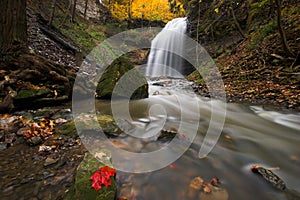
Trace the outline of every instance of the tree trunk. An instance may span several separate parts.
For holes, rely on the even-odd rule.
[[[75,16],[76,8],[77,0],[73,0],[72,9],[71,22],[74,23],[75,21]]]
[[[50,18],[48,25],[51,26],[53,22],[55,11],[56,4],[56,0],[53,0],[52,5],[52,7],[51,10],[52,8]]]
[[[128,13],[128,23],[127,27],[130,28],[131,28],[132,16],[132,4],[133,0],[129,0],[128,3],[128,11],[127,9]]]
[[[236,27],[240,35],[244,38],[246,38],[245,34],[243,32],[242,28],[241,28],[239,23],[235,15],[232,0],[231,2],[231,10],[233,19]]]
[[[291,50],[289,46],[288,45],[286,37],[281,21],[281,0],[275,0],[275,1],[277,8],[277,21],[278,27],[282,42],[283,48],[286,53],[291,56],[295,56],[294,55]]]
[[[0,22],[0,54],[6,54],[10,52],[24,50],[27,48],[27,32],[26,9],[26,0],[0,0],[1,4],[0,9],[0,17],[1,15]]]
[[[84,13],[84,18],[86,18],[87,9],[88,5],[88,0],[85,0],[85,4]]]

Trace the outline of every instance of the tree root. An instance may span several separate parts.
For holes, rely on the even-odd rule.
[[[36,103],[42,106],[49,104],[56,104],[60,102],[66,101],[70,97],[71,93],[71,84],[70,80],[75,80],[75,72],[68,72],[63,66],[53,62],[41,56],[27,53],[23,53],[16,57],[9,57],[8,61],[0,64],[1,69],[6,70],[6,75],[0,79],[0,86],[2,91],[16,91],[17,95],[12,95],[12,92],[1,93],[3,100],[0,104],[0,112],[4,112],[9,111],[15,107],[25,107],[29,105],[32,105]],[[47,93],[43,96],[31,96],[27,100],[22,97],[21,104],[14,101],[14,97],[17,96],[15,100],[16,101],[20,91],[44,90],[43,89],[52,91],[54,92]]]

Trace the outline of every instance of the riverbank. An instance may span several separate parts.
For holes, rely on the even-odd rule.
[[[245,104],[250,104],[271,105],[283,109],[300,110],[300,61],[299,57],[300,47],[299,42],[300,20],[299,16],[300,10],[298,4],[294,1],[284,1],[280,7],[267,1],[255,2],[243,2],[237,3],[232,13],[226,12],[228,10],[220,8],[228,6],[224,1],[217,5],[209,2],[202,2],[192,1],[191,5],[199,5],[186,8],[191,19],[192,37],[200,42],[203,46],[214,59],[223,80],[228,102],[237,102]],[[201,95],[207,96],[208,92],[204,82],[196,72],[189,76],[189,79],[195,82],[194,90]],[[208,10],[213,14],[206,14],[205,5],[212,8]],[[197,15],[203,11],[199,22]],[[212,22],[212,17],[216,20]]]
[[[271,59],[276,63],[279,55],[271,55],[267,58],[261,55],[262,53],[256,50],[248,50],[251,40],[249,39],[241,42],[234,50],[223,54],[215,59],[215,62],[221,75],[225,89],[227,102],[241,103],[245,104],[256,105],[271,106],[280,109],[300,110],[300,86],[299,59],[295,58],[282,58],[280,66],[266,62],[267,59]],[[209,93],[205,83],[197,71],[189,75],[188,79],[194,82],[193,88],[196,93],[202,96],[209,96]],[[272,40],[265,42],[263,47],[267,52],[271,47],[269,45],[276,41],[276,37],[273,36]],[[279,48],[281,44],[277,44],[277,48]],[[289,68],[284,66],[290,64]]]

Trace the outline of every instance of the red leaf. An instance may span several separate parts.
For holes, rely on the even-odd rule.
[[[98,182],[93,182],[92,185],[92,186],[97,192],[100,188],[101,190],[101,184]]]
[[[100,173],[97,171],[91,176],[90,180],[92,180],[92,186],[97,192],[101,187],[102,181],[102,177]]]
[[[112,176],[114,176],[116,172],[115,169],[111,168],[107,166],[106,166],[99,168],[99,169],[101,173],[101,175],[102,175],[107,179],[108,179]]]
[[[112,181],[111,181],[110,177],[114,176],[116,173],[115,169],[111,168],[107,166],[103,166],[105,167],[98,168],[100,169],[98,170],[91,176],[90,180],[92,180],[92,186],[97,192],[100,189],[102,184],[106,186],[107,187],[112,185]]]

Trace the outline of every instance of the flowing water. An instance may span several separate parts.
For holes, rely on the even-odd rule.
[[[230,200],[300,199],[300,113],[284,110],[280,111],[270,108],[266,109],[261,105],[251,106],[236,104],[227,104],[219,100],[202,97],[194,94],[190,82],[183,79],[159,79],[155,81],[150,81],[150,98],[128,102],[122,100],[112,102],[104,101],[96,101],[96,111],[103,114],[112,114],[114,109],[118,115],[117,123],[125,133],[110,139],[116,147],[127,151],[145,155],[166,147],[173,142],[172,152],[185,152],[172,162],[168,162],[164,167],[157,167],[159,163],[164,163],[173,154],[163,154],[139,163],[125,158],[123,163],[116,163],[116,158],[112,157],[113,164],[125,165],[133,163],[136,170],[143,169],[148,169],[148,173],[126,173],[121,171],[117,171],[118,193],[120,199],[158,200],[218,199],[200,194],[190,196],[190,182],[196,177],[201,177],[207,182],[216,177],[220,180],[221,186],[228,192]],[[54,135],[49,141],[50,146],[59,142],[59,148],[50,155],[39,152],[38,146],[30,148],[22,143],[14,148],[9,148],[1,153],[0,180],[1,193],[0,199],[28,199],[35,196],[39,199],[61,199],[72,182],[76,167],[84,151],[80,146],[76,136]],[[155,48],[156,43],[165,42],[166,49],[184,49],[178,34],[166,36],[163,31],[153,40],[146,75],[152,77],[181,77],[182,66],[180,57]],[[285,182],[287,189],[282,191],[276,189],[262,178],[250,170],[252,165],[257,165],[269,168]],[[186,18],[180,18],[170,21],[165,29],[181,33],[186,32]],[[215,142],[216,144],[210,153],[204,157],[199,157],[200,147],[207,146]],[[56,168],[46,165],[49,155],[52,159],[57,159]],[[208,143],[204,143],[207,133],[214,137],[209,138]],[[124,112],[128,108],[130,119]],[[227,199],[223,196],[217,200]],[[185,150],[186,144],[191,145]]]
[[[125,183],[120,188],[119,196],[126,194],[133,199],[187,199],[187,193],[190,181],[195,177],[199,176],[208,181],[214,177],[218,177],[223,186],[229,192],[229,199],[241,199],[245,200],[260,199],[299,199],[288,193],[276,190],[261,177],[250,171],[251,165],[259,165],[265,167],[276,168],[273,172],[279,176],[286,184],[289,192],[296,193],[300,191],[300,134],[300,113],[294,113],[287,111],[278,111],[266,110],[261,106],[246,106],[238,104],[227,104],[225,123],[220,137],[216,145],[207,157],[200,159],[198,153],[211,120],[211,105],[215,108],[213,112],[220,113],[224,111],[225,103],[220,101],[193,95],[189,82],[179,79],[169,79],[151,82],[150,92],[151,96],[147,99],[130,102],[130,112],[132,119],[129,129],[146,130],[148,126],[162,126],[160,122],[150,119],[162,117],[151,114],[151,106],[159,104],[165,111],[166,119],[162,129],[179,130],[179,124],[183,124],[187,127],[199,122],[197,133],[192,145],[178,160],[162,169],[152,172],[141,174],[128,174],[119,172],[119,181]],[[123,136],[115,139],[121,147],[129,151],[141,153],[155,151],[167,144],[154,138],[147,140],[133,140],[131,136]],[[98,101],[96,107],[98,111],[108,114],[111,112],[111,106],[121,110],[126,106],[122,101],[111,104]],[[178,149],[187,139],[179,134],[172,139],[178,141]],[[223,126],[216,120],[213,126]],[[156,159],[146,161],[150,165]],[[194,107],[196,101],[200,108]],[[189,115],[182,118],[183,113]],[[181,101],[179,105],[178,95]],[[199,199],[198,195],[193,199]]]
[[[183,60],[180,56],[169,52],[174,52],[174,49],[176,49],[178,53],[183,53],[184,49],[184,41],[183,37],[187,29],[187,18],[176,18],[167,23],[163,30],[154,38],[151,44],[151,49],[148,60],[147,65],[146,74],[144,75],[151,77],[183,77],[179,74],[182,72]],[[159,49],[160,45],[164,47],[164,49]]]

